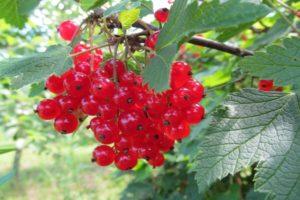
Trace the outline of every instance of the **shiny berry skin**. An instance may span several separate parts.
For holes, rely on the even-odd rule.
[[[79,29],[80,28],[71,21],[69,20],[66,21],[64,21],[59,25],[58,30],[59,33],[62,38],[67,41],[71,41],[76,35],[76,33]]]
[[[190,132],[190,128],[187,122],[181,122],[178,124],[173,126],[167,127],[166,132],[167,135],[170,139],[175,140],[180,140],[185,138],[189,136]]]
[[[95,97],[92,95],[87,95],[89,96],[85,96],[81,101],[81,108],[84,113],[88,115],[97,115],[98,113],[98,108],[99,104]]]
[[[101,117],[102,118],[106,120],[110,120],[115,118],[118,112],[117,106],[112,102],[107,102],[109,103],[100,103],[98,109],[98,113]]]
[[[63,134],[67,134],[72,133],[76,130],[79,124],[77,117],[73,114],[63,114],[61,115],[55,119],[54,123],[54,127],[56,130],[57,131]]]
[[[157,21],[161,22],[162,23],[166,23],[168,20],[169,14],[169,10],[166,8],[160,8],[162,9],[158,9],[154,14],[155,17]]]
[[[100,166],[107,166],[113,163],[115,158],[115,153],[113,149],[109,146],[105,145],[101,145],[101,146],[96,147],[93,152],[93,160]]]
[[[158,145],[159,149],[164,152],[168,152],[173,149],[175,141],[164,135],[163,136],[159,138]]]
[[[164,105],[162,98],[156,95],[151,95],[151,96],[147,98],[145,107],[148,114],[151,118],[159,118],[166,109],[167,108],[166,105]]]
[[[166,126],[170,126],[170,125],[172,126],[177,124],[181,121],[183,116],[181,111],[179,109],[175,108],[169,108],[163,115],[163,124]]]
[[[172,93],[170,97],[170,101],[172,106],[177,107],[177,106],[182,108],[186,108],[186,107],[190,106],[190,105],[192,101],[193,94],[191,93],[193,92],[188,89],[183,87],[184,88],[181,88]]]
[[[192,70],[191,66],[184,62],[178,61],[172,64],[171,73],[171,77],[170,85],[172,89],[177,89],[183,86],[187,81],[191,79],[192,74]]]
[[[82,97],[88,94],[89,94],[90,84],[91,84],[89,79],[88,76],[82,73],[78,72],[74,72],[67,75],[64,80],[64,86],[68,94],[75,97]]]
[[[122,86],[118,88],[113,98],[114,103],[118,106],[119,109],[124,110],[128,110],[132,108],[134,106],[136,101],[134,93],[135,92],[132,88],[124,86],[122,88]]]
[[[163,154],[159,153],[154,156],[156,157],[150,159],[148,162],[151,166],[155,167],[159,167],[163,165],[165,160]]]
[[[149,47],[150,49],[155,50],[155,47],[158,40],[159,35],[159,31],[158,31],[154,33],[153,34],[148,36],[145,41],[145,46]]]
[[[110,144],[116,141],[118,136],[119,132],[117,125],[112,121],[106,121],[96,126],[94,130],[94,135],[97,140],[103,144]]]
[[[117,77],[121,76],[125,73],[126,69],[125,71],[125,65],[123,61],[111,59],[107,61],[106,62],[104,66],[105,71],[107,72],[110,78],[112,78],[114,74],[114,69],[116,66],[116,69]]]
[[[119,122],[119,127],[122,132],[133,133],[137,133],[144,130],[145,128],[144,119],[141,113],[140,113],[136,111],[127,111],[129,112],[124,112],[120,114],[118,124]]]
[[[88,127],[89,128],[91,128],[94,132],[97,126],[102,124],[105,120],[100,117],[96,117],[92,118]]]
[[[80,72],[87,75],[90,75],[91,71],[91,68],[89,63],[84,61],[82,62],[78,62],[80,63],[75,64],[74,69],[76,72]]]
[[[191,99],[190,97],[191,103],[198,103],[202,100],[204,96],[205,90],[202,84],[197,81],[191,80],[190,80],[183,86],[186,88],[191,91]]]
[[[95,81],[93,81],[91,89],[92,94],[95,95],[96,98],[100,100],[103,99],[108,99],[112,98],[115,92],[115,84],[110,79],[106,78],[102,78]]]
[[[125,72],[122,76],[119,77],[119,81],[121,86],[133,87],[137,87],[142,85],[142,81],[141,77],[137,75],[133,72],[131,71],[127,71],[129,72]]]
[[[109,75],[104,69],[100,68],[98,69],[97,69],[91,73],[90,78],[92,81],[97,81],[98,79],[105,78],[109,78]]]
[[[79,106],[80,102],[79,100],[73,97],[68,95],[64,96],[60,95],[61,96],[58,96],[54,98],[59,104],[61,108],[63,114],[64,113],[71,113],[77,110]]]
[[[91,56],[91,54],[89,50],[88,52],[89,46],[86,46],[88,45],[81,43],[79,43],[75,45],[73,51],[74,54],[79,53],[80,53],[80,54],[74,57],[74,63],[76,64],[80,62],[89,62],[89,60]]]
[[[272,90],[274,85],[274,81],[272,80],[260,80],[258,84],[258,88],[260,91],[264,91],[268,92]]]
[[[133,140],[133,139],[129,133],[124,133],[120,135],[117,139],[115,143],[115,148],[119,151],[127,151],[131,148]]]
[[[158,148],[156,146],[146,143],[144,144],[142,144],[138,149],[138,154],[139,158],[144,158],[142,159],[149,160],[155,158],[158,153]]]
[[[129,170],[135,167],[137,163],[137,156],[135,154],[131,153],[119,153],[115,158],[115,164],[117,168],[123,171],[128,170]]]
[[[185,111],[186,117],[186,121],[190,124],[198,124],[203,118],[205,114],[205,110],[204,107],[198,104],[194,104],[192,105],[188,108]]]
[[[45,85],[47,89],[51,92],[55,94],[62,94],[64,91],[65,90],[63,84],[63,79],[60,77],[54,74],[52,75],[46,80],[46,84]]]
[[[52,99],[45,99],[41,101],[37,107],[36,111],[39,117],[44,120],[50,120],[55,118],[60,115],[61,111],[61,109],[57,101],[56,101]]]

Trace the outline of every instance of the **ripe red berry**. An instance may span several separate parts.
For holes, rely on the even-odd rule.
[[[58,30],[59,33],[62,38],[67,41],[71,41],[76,35],[77,30],[78,32],[79,27],[72,22],[73,21],[68,20],[66,21],[64,21],[59,25]]]
[[[102,145],[97,147],[96,147],[93,152],[93,160],[100,166],[107,166],[113,163],[114,159],[115,159],[115,155],[114,151],[110,146]]]
[[[90,78],[92,81],[97,81],[98,79],[105,78],[109,78],[109,74],[103,69],[101,68],[99,68],[97,69],[91,73]]]
[[[45,99],[41,101],[37,107],[36,111],[39,117],[44,120],[50,120],[56,118],[59,114],[60,116],[61,109],[57,101],[50,99]]]
[[[159,35],[159,31],[156,32],[146,38],[145,42],[145,46],[149,47],[150,49],[155,50],[155,47],[158,40]]]
[[[91,71],[91,68],[89,63],[84,61],[82,62],[76,63],[74,67],[74,68],[76,72],[80,72],[87,75],[90,75]]]
[[[116,68],[116,72],[118,77],[123,75],[124,74],[126,70],[125,69],[125,65],[122,61],[118,60],[111,59],[107,61],[104,66],[105,71],[107,72],[110,78],[113,77],[114,73],[114,68]]]
[[[96,98],[100,100],[107,99],[111,99],[113,96],[115,92],[115,85],[110,79],[106,78],[100,78],[102,79],[95,80],[92,84],[91,91],[93,95],[95,95]]]
[[[77,117],[73,114],[63,114],[61,115],[55,119],[54,124],[55,129],[59,132],[63,134],[68,134],[74,132],[77,128],[79,124]]]
[[[191,79],[192,74],[192,70],[191,66],[184,62],[178,61],[172,64],[170,81],[170,85],[172,89],[177,89],[183,86],[187,81]]]
[[[133,72],[131,71],[127,71],[129,72],[125,72],[121,77],[120,75],[119,81],[121,86],[134,87],[138,87],[142,85],[142,81],[141,77],[137,75]]]
[[[258,85],[258,89],[261,91],[265,91],[267,92],[271,91],[274,85],[274,81],[272,80],[260,80]]]
[[[115,118],[118,112],[117,106],[112,102],[107,102],[109,103],[100,103],[98,109],[98,113],[101,117],[102,118],[106,120],[110,120]]]
[[[160,8],[162,9],[158,9],[154,14],[155,17],[157,21],[162,22],[160,23],[164,23],[168,21],[169,13],[169,9],[165,8]]]
[[[89,95],[85,97],[81,100],[81,108],[84,113],[88,115],[97,115],[98,113],[98,108],[99,104],[95,97],[93,95]]]
[[[92,118],[88,127],[89,128],[91,128],[94,132],[97,126],[102,124],[105,120],[99,117],[96,117]]]
[[[75,54],[79,53],[78,55],[74,57],[74,63],[76,64],[82,62],[89,62],[89,60],[91,56],[91,52],[89,50],[88,52],[89,46],[86,46],[88,45],[81,43],[79,43],[74,46],[73,53]]]
[[[171,139],[168,137],[164,135],[163,136],[159,138],[158,145],[159,149],[164,152],[168,152],[173,149],[174,145],[174,143],[175,143],[173,139]]]
[[[192,100],[193,96],[192,91],[186,88],[183,87],[173,92],[170,97],[170,101],[172,105],[172,106],[177,107],[185,108],[191,105]]]
[[[118,151],[123,152],[123,151],[127,151],[131,148],[133,139],[130,134],[126,133],[124,133],[120,135],[119,136],[116,140],[115,143],[115,147]]]
[[[144,119],[142,114],[136,111],[127,111],[129,112],[124,112],[120,114],[118,122],[120,130],[123,132],[132,133],[137,133],[141,131],[144,131],[145,127]]]
[[[118,136],[119,132],[117,125],[112,121],[106,121],[96,126],[94,130],[94,135],[97,140],[98,141],[104,144],[110,144],[116,141]]]
[[[115,160],[115,164],[117,168],[124,171],[125,170],[129,170],[136,166],[137,162],[137,156],[134,154],[129,152],[129,153],[125,154],[127,153],[120,153],[116,156]]]
[[[62,113],[71,113],[77,110],[79,106],[80,102],[79,100],[73,97],[68,95],[64,96],[60,95],[61,96],[58,96],[54,98],[59,104],[61,108]]]
[[[154,167],[158,167],[163,165],[165,160],[163,154],[159,153],[157,153],[155,157],[149,160],[148,163]]]
[[[180,122],[179,124],[169,127],[167,127],[166,132],[167,136],[174,140],[180,140],[189,136],[190,132],[190,128],[187,122]]]
[[[68,94],[75,97],[81,97],[85,96],[89,94],[90,86],[90,81],[87,75],[84,74],[79,72],[74,72],[67,75],[64,80],[64,86]]]
[[[202,84],[197,81],[193,80],[188,80],[184,86],[186,88],[191,91],[191,99],[190,97],[191,103],[198,103],[203,99],[205,90]]]
[[[54,75],[52,75],[46,80],[46,84],[45,84],[47,89],[51,92],[55,94],[62,94],[64,91],[63,80],[62,78],[58,76],[53,74]]]
[[[134,89],[131,87],[122,86],[118,88],[113,98],[114,102],[118,107],[119,109],[124,110],[129,110],[134,106],[136,101],[134,93],[135,93]]]
[[[181,121],[183,116],[181,111],[179,109],[175,108],[171,107],[173,108],[169,108],[163,115],[163,124],[166,126],[170,126],[170,125],[172,126],[177,124]]]
[[[185,111],[186,117],[186,119],[189,124],[197,124],[203,119],[205,112],[205,111],[204,107],[198,104],[194,104],[192,105]]]
[[[145,106],[147,112],[151,118],[160,118],[162,114],[166,109],[167,108],[163,101],[161,97],[157,95],[152,95],[147,98]]]

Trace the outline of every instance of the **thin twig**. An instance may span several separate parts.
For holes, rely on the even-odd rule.
[[[113,60],[113,79],[117,87],[118,87],[118,83],[117,70],[117,66],[116,62],[117,58],[117,53],[119,44],[119,40],[115,45],[114,47]]]
[[[74,57],[80,55],[94,50],[98,48],[101,48],[106,47],[111,45],[109,42],[108,44],[100,45],[101,46],[96,46],[92,48],[90,48],[86,50],[75,53],[69,55],[70,57]]]

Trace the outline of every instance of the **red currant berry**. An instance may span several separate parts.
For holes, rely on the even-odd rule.
[[[171,101],[172,106],[176,107],[185,108],[191,105],[191,100],[193,96],[192,92],[188,89],[183,87],[177,90],[171,94],[170,99],[170,103]]]
[[[116,93],[115,94],[113,98],[114,102],[118,107],[119,109],[124,110],[130,110],[134,105],[135,107],[135,102],[136,102],[134,93],[135,91],[131,88],[124,86],[122,88],[122,86],[118,88]]]
[[[105,78],[109,78],[109,75],[108,74],[104,69],[100,68],[98,69],[97,69],[93,72],[92,73],[90,77],[92,81],[97,81],[99,79]]]
[[[115,156],[114,150],[109,146],[103,145],[96,147],[93,152],[93,160],[100,166],[107,166],[114,162]]]
[[[124,112],[120,114],[118,124],[119,122],[119,127],[122,132],[133,133],[137,133],[145,130],[145,121],[142,114],[136,111],[127,111],[129,112]]]
[[[55,130],[63,134],[68,134],[74,132],[77,128],[79,124],[77,117],[73,114],[63,114],[61,115],[55,119],[54,124]]]
[[[127,151],[131,148],[133,139],[128,133],[124,133],[120,135],[117,139],[115,143],[115,148],[119,151],[124,152],[122,151]]]
[[[80,44],[76,44],[73,50],[73,52],[74,54],[79,53],[81,53],[74,57],[74,63],[76,64],[82,62],[88,62],[91,56],[91,54],[89,50],[88,52],[89,47],[86,45],[82,43],[78,43]]]
[[[84,113],[88,115],[97,115],[98,113],[98,108],[99,104],[95,97],[93,95],[89,95],[85,97],[81,100],[81,108]]]
[[[110,144],[116,141],[118,136],[119,132],[117,125],[112,121],[106,121],[102,123],[95,127],[94,131],[94,135],[97,140],[98,141],[104,144]]]
[[[150,95],[146,101],[146,103],[145,107],[148,114],[151,118],[160,118],[162,114],[166,109],[167,107],[163,102],[161,97],[156,95]]]
[[[55,99],[59,104],[61,108],[63,114],[64,113],[71,113],[77,110],[79,106],[80,103],[79,100],[68,95],[64,96],[60,96],[62,95],[55,97]]]
[[[104,66],[105,71],[108,73],[110,78],[113,77],[114,73],[114,68],[116,68],[116,72],[118,77],[122,76],[125,72],[126,71],[125,69],[125,65],[122,61],[118,60],[111,59],[107,61]]]
[[[158,40],[159,35],[159,31],[158,31],[153,34],[147,37],[145,41],[145,46],[149,47],[150,49],[155,50],[155,47]]]
[[[61,109],[57,101],[50,99],[45,99],[41,101],[37,107],[36,111],[39,117],[44,120],[50,120],[56,118],[61,113]]]
[[[166,8],[160,8],[162,9],[158,9],[154,14],[155,18],[156,18],[156,20],[162,23],[164,23],[168,21],[169,14],[169,10]]]
[[[203,118],[205,114],[205,111],[204,107],[198,104],[193,104],[192,106],[188,108],[185,112],[186,116],[186,119],[189,124],[198,124]]]
[[[68,94],[75,97],[82,97],[89,94],[90,85],[90,81],[88,76],[82,73],[78,72],[74,72],[69,74],[65,77],[64,81],[64,85]]]
[[[170,139],[175,140],[180,140],[189,136],[190,132],[190,128],[187,122],[180,122],[180,123],[174,126],[168,127],[167,126],[166,133]]]
[[[114,119],[117,115],[118,111],[117,107],[113,102],[109,102],[107,103],[101,103],[98,108],[99,114],[103,119],[108,120]]]
[[[197,81],[191,80],[190,80],[183,86],[186,88],[191,91],[191,99],[190,97],[191,103],[198,103],[203,99],[205,90],[202,84]]]
[[[155,158],[158,153],[158,148],[153,145],[145,143],[146,144],[141,145],[140,149],[139,147],[138,150],[138,154],[139,158],[144,158],[142,159],[149,160]]]
[[[58,30],[58,31],[60,35],[63,39],[67,41],[71,41],[76,35],[76,34],[79,29],[79,27],[72,22],[73,21],[68,20],[63,22],[59,25]]]
[[[137,156],[135,154],[131,153],[120,153],[116,156],[115,160],[115,164],[117,168],[124,171],[125,170],[129,170],[135,167],[137,163]]]
[[[122,76],[120,76],[119,82],[120,80],[120,84],[121,86],[134,87],[138,87],[142,85],[142,81],[141,77],[137,75],[133,72],[131,71],[127,71],[129,72],[125,72]]]
[[[88,127],[89,128],[91,128],[94,132],[97,126],[102,124],[104,121],[105,120],[99,117],[95,117],[91,119],[90,124]]]
[[[260,91],[264,91],[268,92],[272,90],[274,85],[274,81],[272,80],[260,80],[258,86],[258,87]]]
[[[177,124],[181,121],[183,116],[182,117],[182,112],[179,110],[175,108],[169,108],[163,115],[163,124],[166,126],[170,126],[170,125],[172,126]]]
[[[172,89],[177,89],[183,86],[187,81],[191,79],[192,73],[191,65],[190,67],[186,62],[177,61],[172,64],[171,73],[171,81],[170,85]]]
[[[159,153],[157,153],[155,157],[149,160],[148,163],[154,167],[159,167],[163,165],[165,160],[163,154]]]
[[[49,77],[48,78],[46,81],[46,88],[51,92],[55,94],[62,94],[64,91],[63,80],[62,78],[54,74]]]
[[[106,78],[102,78],[93,82],[92,85],[91,90],[92,94],[94,94],[96,98],[100,100],[107,99],[111,99],[115,93],[115,85],[110,79]]]
[[[91,71],[91,68],[89,63],[84,61],[85,62],[80,62],[74,65],[76,66],[74,68],[76,72],[80,72],[87,75],[90,75]]]
[[[164,135],[163,136],[159,138],[158,145],[159,149],[164,152],[168,152],[173,149],[174,145],[174,143],[175,143],[173,139],[171,139],[168,137]]]

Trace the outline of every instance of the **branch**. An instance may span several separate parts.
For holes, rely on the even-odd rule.
[[[199,45],[213,49],[214,49],[232,54],[238,56],[242,57],[247,56],[252,56],[253,54],[253,52],[248,50],[241,49],[237,47],[226,45],[226,44],[211,40],[199,37],[192,37],[188,42],[195,45]],[[132,25],[136,28],[140,28],[146,30],[145,25],[150,29],[154,31],[160,30],[158,28],[150,24],[148,24],[145,22],[139,23],[142,21],[140,20],[135,23]]]

